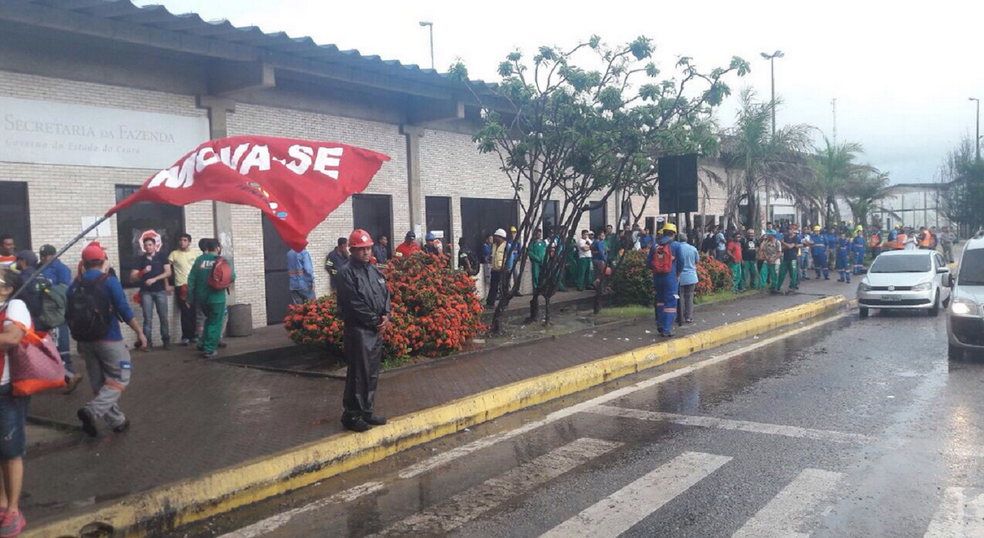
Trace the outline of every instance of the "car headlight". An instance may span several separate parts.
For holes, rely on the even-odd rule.
[[[864,292],[870,291],[873,288],[866,281],[862,281],[859,285],[858,290]]]
[[[928,291],[932,289],[932,283],[928,282],[924,282],[916,285],[912,287],[912,291]]]
[[[959,300],[954,300],[951,306],[952,313],[956,315],[969,316],[980,316],[980,306],[972,301],[964,299]]]

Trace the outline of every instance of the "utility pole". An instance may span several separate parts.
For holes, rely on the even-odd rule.
[[[832,106],[833,120],[833,144],[836,148],[837,142],[837,122],[836,103],[837,99],[835,97],[831,102]]]
[[[975,156],[977,161],[980,161],[981,157],[980,152],[980,138],[981,140],[980,131],[980,99],[972,97],[968,100],[976,102],[976,124],[975,147]]]
[[[432,70],[435,69],[434,51],[433,30],[433,22],[423,21],[419,22],[420,27],[429,27],[430,46],[431,68]]]
[[[777,49],[773,54],[761,53],[761,57],[770,61],[771,79],[771,104],[772,126],[772,136],[774,139],[776,132],[776,105],[774,59],[784,57],[784,54]],[[765,177],[765,196],[766,200],[765,211],[765,222],[771,221],[771,190],[770,177]]]

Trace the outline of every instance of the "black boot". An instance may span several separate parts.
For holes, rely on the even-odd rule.
[[[384,425],[388,422],[384,417],[370,413],[363,416],[364,422],[372,426],[379,426]]]
[[[353,419],[349,419],[343,418],[342,421],[343,427],[348,430],[360,433],[368,431],[372,426],[365,421],[362,417],[357,417]]]

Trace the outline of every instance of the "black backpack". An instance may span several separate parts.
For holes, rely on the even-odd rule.
[[[109,275],[103,275],[97,279],[86,280],[82,279],[73,294],[67,317],[70,331],[73,338],[80,342],[89,342],[98,341],[104,338],[112,326],[113,307],[104,284]]]

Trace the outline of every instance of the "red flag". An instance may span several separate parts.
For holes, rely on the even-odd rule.
[[[388,156],[354,146],[330,142],[317,142],[271,137],[241,136],[208,141],[187,154],[170,168],[162,171],[147,180],[140,189],[107,212],[107,217],[138,202],[155,202],[181,206],[201,201],[210,200],[257,207],[267,214],[286,243],[298,252],[307,246],[307,235],[352,194],[363,191],[384,162],[391,160]]]

